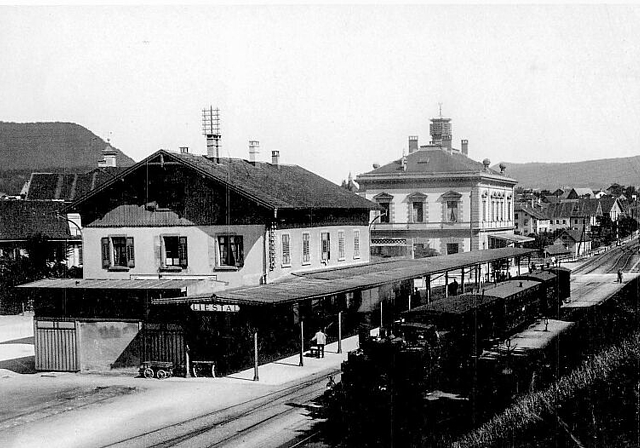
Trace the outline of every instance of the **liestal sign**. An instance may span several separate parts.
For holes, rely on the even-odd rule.
[[[208,304],[200,303],[195,303],[190,305],[191,310],[199,312],[238,312],[240,309],[239,305],[231,304],[214,304],[206,303]]]

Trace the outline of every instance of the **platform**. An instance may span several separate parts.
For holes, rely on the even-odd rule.
[[[617,274],[613,273],[609,274],[590,274],[576,275],[571,277],[571,297],[570,301],[562,305],[562,308],[582,308],[596,306],[604,302],[611,297],[624,287],[628,282],[638,277],[639,273],[631,273],[625,272],[622,283],[617,283]]]

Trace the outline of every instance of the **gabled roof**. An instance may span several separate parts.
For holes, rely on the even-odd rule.
[[[31,174],[28,184],[25,199],[30,200],[62,200],[66,202],[71,202],[92,190],[97,186],[112,178],[127,168],[123,167],[110,167],[108,168],[98,168],[86,173],[41,173],[35,172]]]
[[[19,200],[11,201],[5,200],[0,202],[0,240],[6,241],[13,240],[26,240],[37,234],[41,234],[51,240],[61,240],[80,239],[70,235],[69,226],[65,218],[59,217],[59,213],[64,204],[60,202],[46,201],[25,201]]]
[[[74,207],[139,169],[144,169],[148,163],[176,163],[194,171],[194,175],[199,175],[229,187],[233,191],[271,209],[297,209],[320,208],[351,209],[378,209],[377,205],[297,165],[274,164],[262,162],[250,162],[244,159],[226,158],[219,158],[217,162],[205,156],[186,153],[175,153],[164,150],[160,150],[127,169],[115,178],[104,183],[74,203]]]
[[[561,202],[548,204],[545,210],[545,212],[549,219],[553,219],[571,217],[583,217],[598,216],[602,214],[602,210],[600,206],[600,200],[593,198],[581,198],[583,199],[571,200],[565,200]]]
[[[585,233],[579,230],[567,229],[563,229],[556,240],[556,241],[565,239],[561,237],[564,235],[568,236],[572,240],[576,242],[588,242],[592,239]]]
[[[536,219],[541,220],[548,220],[549,218],[545,212],[545,209],[539,208],[534,208],[524,204],[520,203],[515,205],[515,211],[521,211],[531,216]]]
[[[492,169],[456,151],[448,151],[439,147],[435,148],[422,148],[409,154],[403,158],[394,161],[366,173],[358,175],[357,179],[360,183],[368,178],[389,175],[422,175],[430,177],[445,176],[449,176],[453,174],[464,175],[477,175],[482,174],[493,177],[499,177],[506,180],[515,183],[516,181],[507,177]]]

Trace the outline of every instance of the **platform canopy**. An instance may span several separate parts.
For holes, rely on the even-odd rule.
[[[44,279],[18,286],[20,288],[67,289],[73,289],[80,290],[84,289],[121,290],[182,290],[189,286],[199,283],[202,280],[194,279],[74,279]]]
[[[299,301],[368,289],[404,280],[409,280],[500,260],[527,256],[536,251],[532,249],[514,248],[502,248],[476,251],[417,259],[405,259],[366,263],[340,268],[334,268],[298,273],[285,280],[265,285],[229,289],[206,295],[198,295],[176,298],[153,299],[152,303],[156,305],[190,303],[220,303],[261,305],[291,303]]]
[[[496,233],[494,234],[490,234],[487,236],[494,238],[515,243],[523,243],[528,242],[535,241],[535,238],[516,234],[510,233]]]

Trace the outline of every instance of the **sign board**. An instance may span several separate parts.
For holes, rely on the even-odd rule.
[[[206,312],[238,312],[240,309],[239,305],[231,304],[213,304],[195,303],[190,305],[190,307],[193,311]]]

